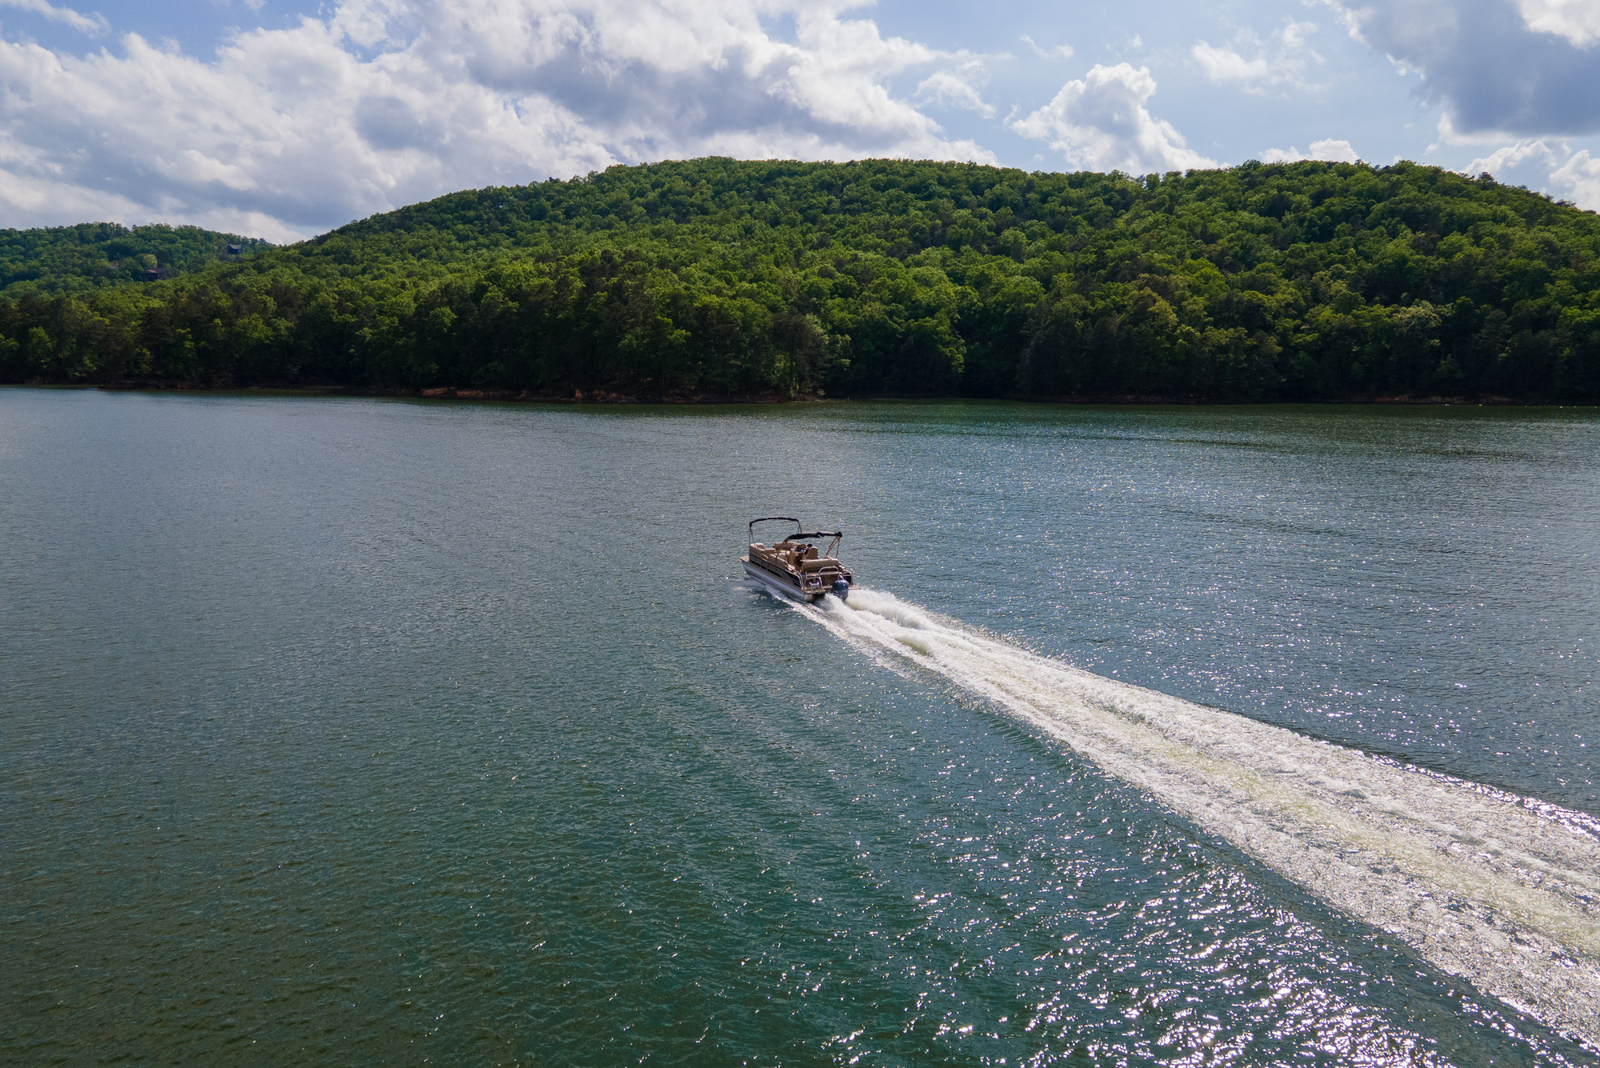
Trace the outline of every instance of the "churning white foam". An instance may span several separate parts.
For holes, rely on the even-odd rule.
[[[1560,1030],[1591,1043],[1600,1042],[1600,841],[1578,813],[1403,767],[1283,729],[1082,671],[977,633],[878,591],[856,589],[845,603],[829,596],[818,606],[794,606],[890,667],[930,669],[1046,734],[1339,909],[1408,943],[1422,958]]]

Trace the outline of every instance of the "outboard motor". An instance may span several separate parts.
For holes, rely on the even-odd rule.
[[[850,586],[849,582],[842,578],[835,580],[832,586],[832,591],[835,596],[842,601],[847,600]]]

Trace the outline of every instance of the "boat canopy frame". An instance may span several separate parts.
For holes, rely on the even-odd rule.
[[[793,522],[797,529],[794,533],[786,535],[783,540],[787,542],[827,539],[833,539],[824,555],[828,557],[833,556],[843,535],[843,531],[804,531],[802,522],[795,517],[777,516],[769,516],[751,520],[748,525],[749,535],[753,545],[753,529],[756,524],[771,521]]]
[[[784,537],[784,541],[808,540],[828,538],[840,539],[843,535],[842,531],[804,531],[802,522],[794,517],[770,516],[752,520],[748,525],[750,538],[753,538],[753,527],[758,523],[770,521],[783,521],[796,523],[797,531]]]

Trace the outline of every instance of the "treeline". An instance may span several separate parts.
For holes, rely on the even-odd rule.
[[[157,280],[179,273],[201,270],[213,263],[241,260],[271,247],[265,241],[188,226],[175,227],[159,224],[129,228],[111,222],[25,230],[0,229],[0,297],[15,300],[26,294],[82,293],[116,284]]]
[[[1228,400],[1346,399],[1378,395],[1495,395],[1539,401],[1600,401],[1600,218],[1525,190],[1406,163],[1386,167],[1308,162],[1159,175],[1044,174],[969,165],[885,161],[821,164],[713,159],[610,169],[583,179],[459,193],[353,224],[299,245],[255,251],[241,263],[204,260],[170,280],[75,288],[58,268],[56,290],[0,298],[0,381],[183,382],[220,386],[325,384],[375,389],[454,388],[566,395],[597,390],[646,398],[696,394],[1135,396]]]

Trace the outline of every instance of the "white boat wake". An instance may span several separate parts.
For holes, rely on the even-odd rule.
[[[1600,1045],[1600,824],[1577,812],[1403,767],[1283,729],[1098,676],[998,641],[876,591],[857,589],[843,603],[830,596],[817,605],[791,605],[894,670],[929,669],[1044,733],[1342,911],[1401,939],[1429,962],[1580,1041]]]

